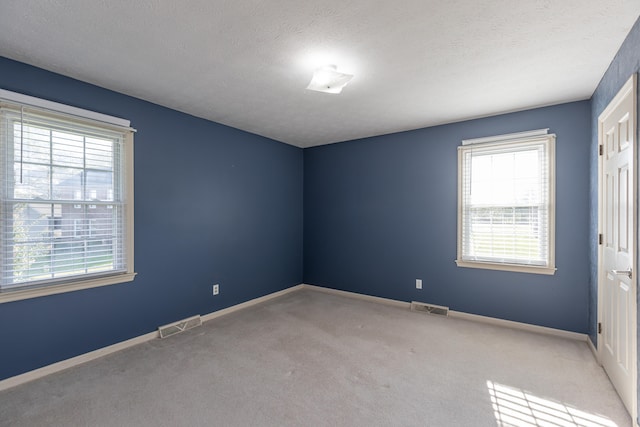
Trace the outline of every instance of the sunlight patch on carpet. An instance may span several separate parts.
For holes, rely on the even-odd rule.
[[[619,427],[616,423],[607,418],[600,415],[589,413],[559,402],[542,398],[524,390],[488,381],[487,385],[498,427]]]

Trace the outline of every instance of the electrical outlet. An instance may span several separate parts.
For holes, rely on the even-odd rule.
[[[422,289],[422,279],[416,279],[416,289]]]
[[[213,287],[213,295],[218,295],[219,293],[219,284],[214,284]]]

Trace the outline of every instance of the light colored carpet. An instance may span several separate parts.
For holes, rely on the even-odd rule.
[[[630,426],[630,419],[602,369],[597,364],[585,343],[450,318],[444,318],[310,290],[302,290],[254,307],[213,320],[196,329],[162,340],[155,340],[0,393],[0,426],[442,426]]]

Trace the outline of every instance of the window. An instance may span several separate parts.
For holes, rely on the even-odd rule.
[[[548,134],[546,130],[464,141],[458,151],[459,167],[458,252],[456,261],[458,266],[547,274],[554,274],[554,206],[555,200],[554,167],[555,135]]]
[[[133,146],[133,129],[119,124],[106,123],[102,114],[99,121],[86,117],[92,113],[2,90],[0,97],[9,96],[9,100],[0,99],[0,270],[0,302],[8,301],[133,280]],[[40,102],[48,108],[32,107]],[[87,113],[81,117],[68,111]],[[30,103],[20,103],[24,98]]]

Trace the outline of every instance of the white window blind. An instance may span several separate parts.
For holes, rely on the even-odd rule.
[[[87,281],[92,286],[130,280],[100,281],[101,277],[132,275],[132,210],[130,164],[132,132],[128,129],[8,102],[0,102],[0,163],[2,167],[0,178],[0,250],[0,292],[56,286]]]
[[[554,271],[554,159],[553,161],[555,135],[541,135],[512,140],[504,140],[500,142],[464,145],[459,148],[459,214],[458,265],[468,267],[492,268],[545,273],[550,274]]]

